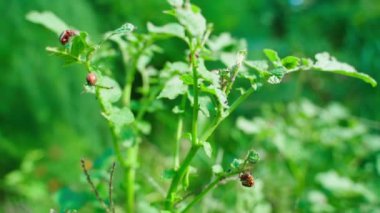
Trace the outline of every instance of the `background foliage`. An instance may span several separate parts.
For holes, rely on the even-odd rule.
[[[27,1],[17,0],[8,2],[0,1],[3,17],[0,26],[3,30],[0,41],[0,55],[2,67],[0,82],[0,155],[0,195],[1,211],[12,212],[24,211],[45,212],[49,209],[78,208],[83,205],[84,211],[91,211],[94,202],[80,170],[79,159],[83,157],[93,160],[93,167],[102,177],[104,162],[110,154],[110,135],[99,113],[98,105],[92,96],[80,94],[85,77],[79,66],[63,67],[58,59],[48,56],[44,49],[47,44],[57,44],[58,38],[46,30],[25,20],[26,13],[32,10],[51,10],[71,25],[89,32],[95,39],[100,38],[100,33],[117,27],[126,21],[133,23],[142,31],[146,30],[147,21],[160,25],[171,18],[160,13],[168,7],[166,1],[154,0],[141,1],[101,0],[88,1],[82,0],[53,1],[43,0]],[[379,206],[380,147],[379,124],[380,87],[372,88],[360,81],[340,76],[326,77],[323,73],[310,75],[300,73],[287,78],[286,83],[273,87],[264,88],[254,95],[251,100],[239,109],[234,120],[223,124],[214,140],[218,141],[216,156],[224,156],[222,164],[226,165],[235,157],[244,153],[253,146],[264,156],[255,173],[257,181],[254,190],[242,189],[236,181],[223,186],[205,200],[201,208],[205,211],[219,212],[226,208],[239,212],[249,211],[254,208],[258,211],[329,211],[349,209],[369,212]],[[255,1],[245,0],[234,1],[233,7],[230,0],[208,1],[194,0],[202,9],[207,19],[215,24],[215,33],[230,32],[234,37],[247,39],[249,51],[256,57],[261,56],[261,49],[268,48],[279,50],[280,55],[310,56],[317,52],[328,51],[342,61],[348,62],[379,81],[380,62],[377,58],[380,54],[380,4],[369,0],[288,0]],[[154,116],[153,137],[160,139],[158,144],[144,143],[142,161],[150,167],[140,168],[139,196],[145,194],[153,204],[161,187],[166,187],[168,183],[161,177],[164,166],[170,163],[168,157],[172,151],[170,143],[175,121],[169,113],[163,111]],[[176,60],[179,54],[177,46],[182,44],[162,42],[161,46],[166,52],[155,59],[156,66],[162,66],[168,60]],[[199,169],[198,176],[210,177],[211,161],[201,154],[195,163]],[[139,203],[140,209],[149,209],[149,203]],[[342,104],[330,104],[333,99]],[[157,157],[163,165],[156,165]],[[154,184],[148,177],[156,177]]]

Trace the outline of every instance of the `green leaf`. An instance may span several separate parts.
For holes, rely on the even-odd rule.
[[[206,30],[206,21],[205,19],[200,12],[200,11],[195,10],[194,12],[193,6],[192,8],[177,8],[176,11],[176,16],[181,24],[182,24],[191,35],[195,37],[199,37],[203,35]]]
[[[259,72],[259,73],[263,73],[267,72],[267,71],[269,67],[268,62],[265,60],[256,60],[254,61],[244,61],[244,64],[250,68],[251,68]]]
[[[229,106],[228,107],[228,102],[226,94],[221,90],[217,88],[214,88],[215,93],[215,97],[216,96],[218,101],[223,107],[224,108],[228,108]]]
[[[199,59],[201,60],[198,60],[198,73],[203,80],[207,80],[206,81],[211,83],[214,87],[218,88],[220,87],[219,82],[219,76],[216,72],[212,72],[207,69],[205,65],[203,60]]]
[[[59,35],[65,30],[69,29],[68,25],[59,18],[53,13],[49,11],[42,12],[32,11],[26,15],[26,19],[31,22],[37,24],[39,24],[52,31]]]
[[[224,171],[221,165],[217,164],[215,165],[213,165],[212,168],[212,172],[217,175],[223,173]]]
[[[267,81],[269,84],[277,84],[281,83],[281,78],[276,77],[278,76],[273,75],[269,77]]]
[[[276,68],[275,68],[269,71],[271,74],[281,79],[287,72],[288,71],[284,68],[282,67],[278,67]]]
[[[183,82],[184,84],[189,85],[193,85],[194,83],[193,76],[190,74],[183,74],[185,75],[181,75],[180,78]]]
[[[174,169],[166,169],[165,171],[164,169],[163,176],[162,174],[163,178],[167,179],[171,179],[175,176],[176,172]]]
[[[103,115],[107,118],[106,119],[113,123],[115,127],[119,130],[125,125],[127,125],[133,122],[134,120],[134,116],[130,109],[126,107],[124,107],[121,109],[117,107],[112,107],[112,110],[106,114]]]
[[[300,58],[293,56],[288,56],[284,58],[281,61],[282,64],[286,69],[291,70],[295,69],[299,66],[300,62]]]
[[[56,56],[60,57],[64,60],[66,65],[70,64],[75,63],[80,61],[78,57],[73,56],[67,53],[64,49],[53,47],[46,47],[46,51]]]
[[[247,158],[248,162],[252,163],[253,164],[257,163],[260,159],[260,157],[258,153],[254,150],[250,150],[248,153]]]
[[[99,88],[99,93],[101,98],[103,102],[107,102],[112,103],[117,102],[120,98],[122,93],[119,85],[116,81],[109,77],[105,76],[98,76],[98,81],[97,85],[101,86],[101,88]]]
[[[185,112],[182,108],[181,110],[180,108],[177,104],[172,110],[173,113],[176,114],[181,114]]]
[[[181,7],[183,4],[183,0],[168,0],[168,3],[172,6],[177,7]]]
[[[182,186],[184,189],[185,190],[188,188],[190,180],[189,181],[190,173],[190,168],[189,166],[186,170],[184,175],[182,179]]]
[[[142,133],[145,135],[146,135],[150,134],[151,130],[151,125],[150,123],[146,121],[141,120],[137,122],[136,121],[136,126],[140,131]]]
[[[322,185],[322,187],[339,197],[346,198],[361,196],[365,197],[369,200],[377,199],[376,198],[376,196],[362,184],[353,182],[350,178],[342,176],[341,176],[335,171],[329,170],[331,171],[323,172],[325,173],[320,173],[316,176],[316,180]]]
[[[185,29],[180,25],[176,23],[170,23],[163,26],[156,26],[149,22],[148,21],[147,28],[149,32],[162,35],[179,37],[180,38],[185,39]]]
[[[199,96],[199,107],[200,111],[205,115],[203,116],[210,117],[209,106],[211,104],[211,100],[209,96]]]
[[[132,24],[130,23],[126,23],[124,24],[123,25],[110,33],[115,34],[123,34],[131,32],[137,28]]]
[[[202,143],[203,149],[208,157],[211,158],[212,156],[212,148],[209,142],[204,142]]]
[[[215,51],[220,51],[229,46],[233,44],[234,44],[235,40],[233,39],[229,33],[223,33],[218,36],[214,36],[209,40],[207,41],[207,45],[211,50],[217,52]]]
[[[313,61],[311,59],[307,58],[301,58],[301,65],[302,69],[307,70],[311,69],[313,66]]]
[[[170,79],[170,80],[166,82],[164,87],[163,89],[158,96],[158,98],[167,98],[172,100],[179,96],[180,95],[184,94],[187,92],[188,86],[183,83],[179,76],[175,76]]]
[[[231,167],[234,169],[236,169],[240,167],[244,162],[242,159],[234,159],[231,164]]]
[[[280,83],[284,75],[286,74],[287,70],[283,67],[278,67],[276,68],[275,68],[269,71],[270,72],[272,76],[269,77],[267,81],[268,83],[272,84],[276,84]]]
[[[72,39],[72,42],[70,51],[71,55],[76,56],[76,57],[82,54],[89,46],[87,43],[87,35],[89,35],[85,32],[80,32],[80,35],[76,36]]]
[[[315,59],[316,57],[316,62],[313,67],[315,69],[318,71],[322,71],[334,73],[338,74],[352,77],[360,79],[367,83],[371,84],[374,88],[377,84],[377,83],[373,78],[368,75],[363,73],[357,72],[355,68],[348,64],[337,61],[334,57],[330,56],[328,52],[322,52],[324,53],[320,53],[316,54]]]
[[[271,49],[264,49],[263,51],[267,58],[272,62],[274,66],[282,66],[281,61],[280,57],[279,57],[277,52]]]

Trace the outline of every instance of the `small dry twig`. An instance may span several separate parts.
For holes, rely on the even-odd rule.
[[[87,179],[87,181],[91,187],[93,192],[94,192],[96,198],[100,203],[106,211],[106,212],[110,212],[109,208],[108,207],[104,201],[104,200],[101,199],[97,190],[93,182],[92,181],[87,169],[85,165],[85,160],[83,159],[81,159],[81,163],[82,169]]]
[[[117,163],[113,162],[110,172],[109,189],[109,195],[110,209],[112,213],[116,212],[115,211],[114,205],[112,197],[113,185],[113,177],[116,164]]]

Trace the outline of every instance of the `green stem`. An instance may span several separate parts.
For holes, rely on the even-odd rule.
[[[239,96],[239,98],[235,100],[235,101],[226,112],[227,113],[223,116],[226,117],[232,113],[232,112],[236,110],[236,108],[250,96],[255,90],[253,87],[250,87],[243,95]]]
[[[226,173],[225,174],[219,176],[215,179],[200,193],[180,212],[183,213],[184,213],[188,211],[198,202],[203,198],[214,188],[215,188],[218,183],[227,178],[235,175],[240,173],[240,171],[234,171],[236,172]]]
[[[223,179],[222,177],[218,177],[211,183],[199,194],[186,206],[184,210],[180,211],[182,212],[186,212],[191,208],[199,201],[210,191]]]
[[[198,144],[192,146],[190,150],[187,154],[180,167],[173,179],[170,186],[166,199],[165,208],[170,210],[172,207],[175,200],[175,193],[181,180],[185,173],[192,160],[201,146],[199,142]],[[218,117],[210,127],[205,131],[200,140],[200,142],[202,142],[207,141],[207,140],[213,133],[223,120],[229,115],[244,101],[255,91],[254,88],[250,87],[245,93],[238,98],[224,114],[222,117]]]
[[[131,147],[127,150],[127,165],[125,171],[125,175],[126,181],[125,179],[126,185],[126,212],[130,213],[135,212],[135,180],[137,163],[138,149],[138,145],[136,141],[136,144]]]
[[[198,72],[196,62],[196,56],[195,51],[192,51],[190,58],[191,67],[193,75],[193,91],[194,99],[193,108],[192,127],[192,143],[193,145],[197,145],[198,143],[198,116],[199,106],[199,102],[198,79]]]
[[[179,169],[173,179],[170,186],[166,199],[165,207],[169,210],[172,209],[174,201],[175,201],[175,194],[180,182],[192,160],[201,146],[197,145],[193,145],[186,156],[181,165]]]
[[[179,167],[180,161],[179,153],[180,155],[180,144],[183,130],[183,126],[184,114],[183,112],[185,108],[186,100],[186,96],[182,96],[181,105],[179,111],[180,109],[180,114],[178,119],[176,137],[175,151],[174,158],[174,168],[176,171]]]

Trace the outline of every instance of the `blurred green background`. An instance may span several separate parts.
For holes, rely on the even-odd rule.
[[[58,37],[40,26],[27,22],[24,17],[30,10],[53,11],[67,23],[89,33],[95,40],[100,38],[101,33],[116,28],[127,21],[136,25],[139,31],[144,32],[147,21],[160,25],[173,19],[161,12],[169,7],[164,0],[92,0],[36,0],[30,1],[14,0],[0,2],[0,7],[2,14],[0,44],[1,75],[0,82],[0,212],[46,212],[51,208],[59,209],[78,208],[84,206],[80,212],[94,212],[90,204],[91,194],[81,174],[79,159],[85,157],[97,161],[110,154],[110,136],[106,125],[100,114],[98,105],[92,96],[81,94],[85,74],[80,66],[63,67],[60,60],[50,56],[44,51],[45,46],[58,44]],[[219,142],[215,145],[216,153],[223,155],[222,165],[227,165],[235,157],[240,156],[253,146],[263,154],[255,174],[257,184],[254,190],[243,189],[236,183],[230,183],[221,187],[218,193],[208,196],[199,208],[204,212],[254,212],[340,212],[344,210],[355,212],[380,212],[380,87],[373,88],[358,80],[340,76],[300,73],[286,78],[284,83],[273,87],[265,86],[237,111],[233,119],[223,124],[214,139]],[[380,0],[228,0],[208,1],[194,0],[202,9],[204,16],[215,25],[215,33],[230,32],[234,37],[248,39],[249,58],[262,57],[261,50],[267,48],[277,49],[281,57],[290,54],[300,56],[311,56],[318,52],[327,51],[342,61],[350,63],[360,71],[370,75],[379,82],[380,78]],[[175,118],[170,116],[170,111],[162,111],[150,119],[158,126],[162,120],[169,121],[151,137],[159,137],[163,142],[145,144],[142,148],[142,167],[139,175],[153,174],[165,188],[169,182],[160,179],[161,168],[154,164],[148,156],[155,155],[164,162],[170,161],[166,156],[171,154],[172,150],[165,140],[171,140]],[[148,187],[140,179],[139,195],[149,202],[139,204],[141,212],[153,211],[149,203],[154,203],[155,187]],[[155,62],[158,67],[180,54],[176,44],[168,42],[162,44],[166,51]],[[212,161],[200,155],[194,164],[199,167],[199,173],[194,179],[210,178]],[[199,187],[206,182],[201,180],[193,187]]]

